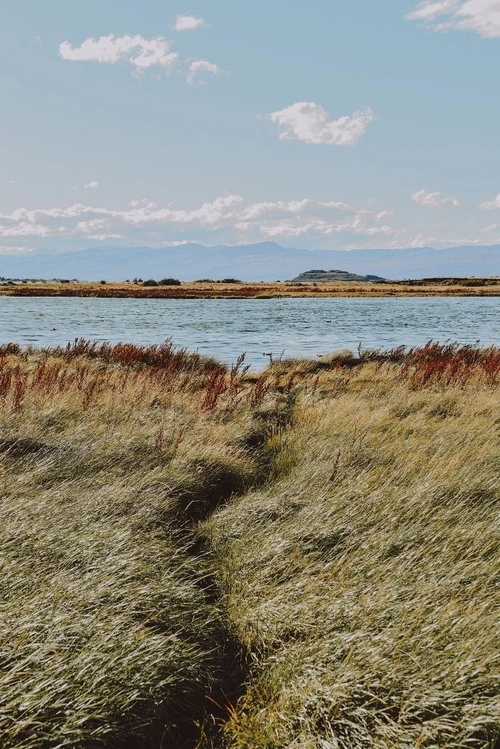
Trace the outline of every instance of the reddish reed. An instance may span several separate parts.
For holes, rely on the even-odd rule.
[[[481,349],[469,344],[462,345],[457,343],[440,344],[430,340],[426,345],[420,348],[410,349],[405,356],[399,375],[399,379],[409,381],[412,386],[419,387],[435,384],[454,386],[462,386],[472,379],[484,380],[488,385],[494,385],[500,380],[500,348],[490,347]]]
[[[68,343],[65,347],[54,347],[43,350],[48,355],[70,361],[80,357],[87,357],[109,363],[120,364],[124,366],[135,367],[142,365],[153,368],[175,371],[205,373],[215,370],[220,372],[225,371],[225,367],[214,359],[202,356],[197,353],[190,353],[183,349],[176,349],[169,339],[162,343],[144,346],[121,342],[113,345],[106,342],[100,343],[79,338],[72,343]]]

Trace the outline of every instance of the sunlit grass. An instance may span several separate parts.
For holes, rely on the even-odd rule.
[[[296,415],[297,428],[289,434],[290,470],[274,485],[237,499],[210,520],[206,528],[217,556],[220,584],[232,624],[247,653],[250,674],[245,695],[230,713],[225,735],[230,746],[251,749],[289,747],[319,748],[496,746],[500,736],[500,701],[498,695],[498,609],[500,461],[500,409],[497,389],[486,386],[487,376],[467,386],[445,385],[439,377],[423,389],[414,376],[405,377],[394,365],[369,364],[354,369],[323,372],[313,388],[303,385]]]
[[[499,350],[433,344],[411,351],[341,353],[315,361],[277,362],[261,375],[246,374],[242,360],[229,372],[215,362],[164,347],[98,346],[81,341],[65,349],[27,353],[12,345],[0,351],[0,746],[29,748],[197,746],[257,749],[302,748],[497,747],[499,739],[497,588],[499,567],[498,514],[500,463]],[[220,654],[229,638],[244,669],[239,693],[229,694],[227,684],[236,677]]]
[[[132,746],[159,745],[163,733],[170,737],[176,726],[190,725],[201,715],[203,703],[214,682],[221,634],[220,615],[205,596],[202,582],[207,573],[205,561],[189,554],[194,504],[200,517],[212,511],[224,482],[227,495],[256,481],[261,469],[238,444],[252,420],[246,403],[237,410],[228,386],[223,414],[204,407],[213,374],[224,372],[219,365],[182,355],[156,362],[145,350],[127,351],[125,365],[115,356],[89,356],[89,350],[26,355],[4,351],[0,388],[0,553],[2,561],[0,584],[0,746]]]

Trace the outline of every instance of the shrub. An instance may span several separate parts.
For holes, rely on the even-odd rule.
[[[486,279],[465,279],[463,282],[463,286],[470,287],[482,287],[488,285],[488,283]]]
[[[142,282],[142,285],[146,287],[153,287],[158,286],[158,282],[153,279],[149,279],[147,280]]]
[[[242,283],[242,281],[238,279],[232,278],[224,278],[219,281],[219,283],[232,284],[238,284]]]
[[[165,278],[158,281],[158,285],[163,286],[179,286],[181,285],[181,281],[175,278]]]

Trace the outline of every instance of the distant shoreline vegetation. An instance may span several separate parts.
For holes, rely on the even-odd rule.
[[[121,282],[105,280],[91,282],[74,279],[14,279],[0,278],[0,296],[62,296],[124,298],[237,298],[338,297],[452,296],[500,296],[500,277],[437,277],[394,281],[368,275],[363,277],[341,271],[309,271],[290,281],[260,282],[248,282],[230,276],[219,280],[206,278],[185,282],[173,277],[141,279],[137,278]]]

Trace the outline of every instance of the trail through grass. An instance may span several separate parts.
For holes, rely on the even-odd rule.
[[[226,747],[236,749],[337,749],[417,747],[498,747],[500,707],[498,696],[498,510],[500,465],[499,350],[433,345],[412,351],[342,353],[316,362],[279,362],[258,377],[245,372],[242,360],[229,372],[215,362],[162,347],[104,346],[78,342],[66,349],[25,353],[13,345],[0,351],[0,746],[28,749],[51,747]]]

